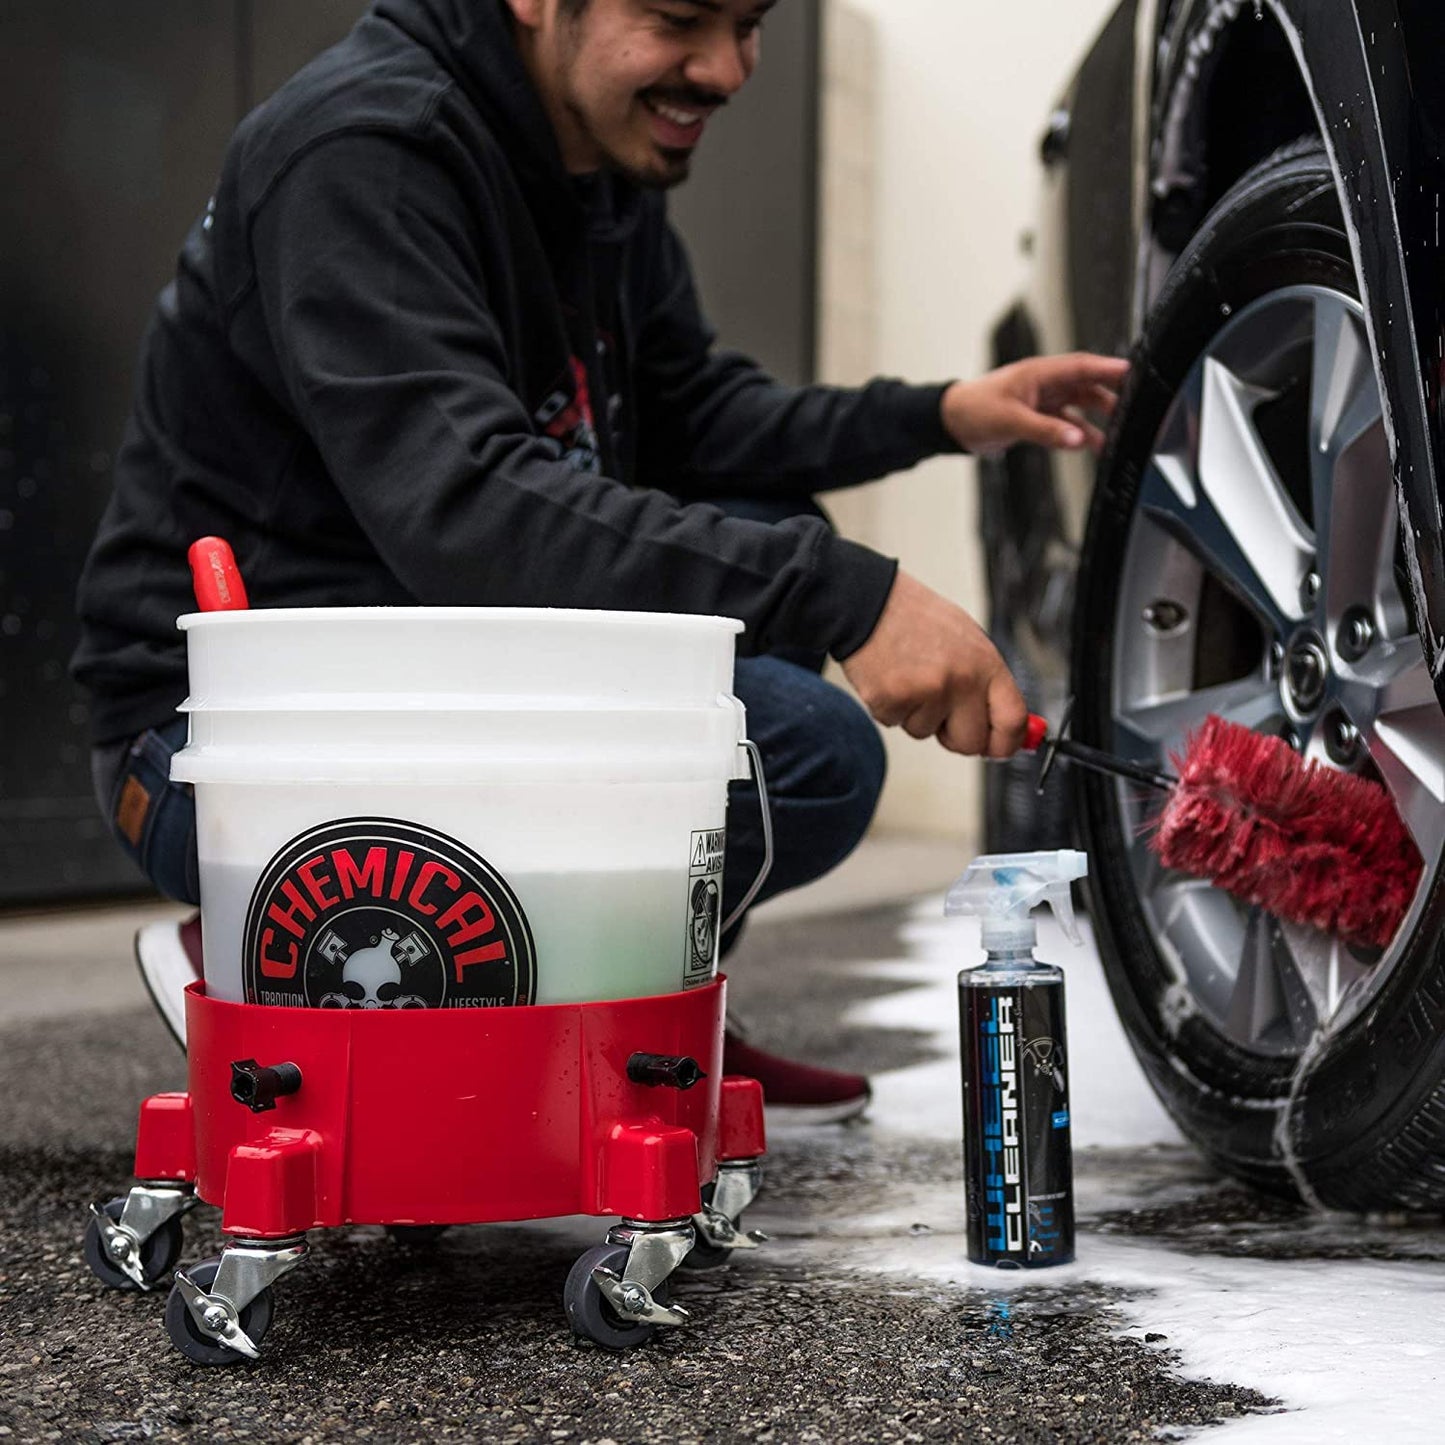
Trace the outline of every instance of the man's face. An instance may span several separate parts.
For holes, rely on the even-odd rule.
[[[592,0],[578,13],[572,13],[558,0],[534,0],[535,25],[527,22],[528,7],[513,3],[522,24],[529,65],[559,136],[567,168],[576,173],[612,167],[639,184],[662,189],[686,180],[694,151],[712,114],[735,94],[751,75],[759,57],[761,20],[776,0]]]

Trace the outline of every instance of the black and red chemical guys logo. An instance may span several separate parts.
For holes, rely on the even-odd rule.
[[[246,1001],[270,1005],[378,1009],[490,1007],[530,1004],[536,995],[536,951],[524,912],[507,882],[483,859],[450,837],[394,819],[355,818],[328,823],[288,841],[265,868],[250,899],[244,934],[243,970]]]

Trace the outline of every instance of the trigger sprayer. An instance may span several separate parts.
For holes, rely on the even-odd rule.
[[[1068,1262],[1074,1257],[1072,1166],[1063,972],[1033,955],[1037,934],[1033,909],[1051,907],[1070,941],[1081,944],[1069,886],[1087,873],[1087,855],[1071,850],[1048,852],[980,857],[948,890],[945,914],[978,916],[986,959],[959,974],[964,1120],[964,1156],[969,1258],[994,1266],[1033,1268]]]

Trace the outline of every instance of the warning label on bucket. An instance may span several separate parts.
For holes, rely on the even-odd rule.
[[[692,831],[688,882],[689,898],[683,986],[690,989],[710,982],[716,968],[721,916],[723,865],[726,833],[724,829]]]

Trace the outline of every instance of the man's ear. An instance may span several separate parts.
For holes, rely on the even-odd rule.
[[[541,26],[545,17],[546,0],[507,0],[507,4],[518,24],[528,29],[535,30]]]

